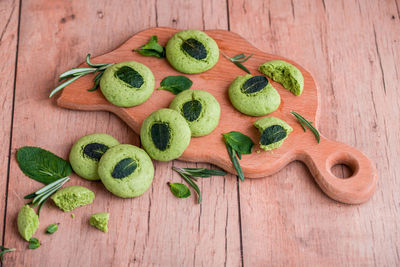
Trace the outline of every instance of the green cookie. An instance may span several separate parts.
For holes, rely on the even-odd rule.
[[[273,60],[267,62],[263,64],[259,67],[259,71],[269,77],[273,80],[281,84],[287,89],[297,96],[301,95],[304,87],[304,80],[303,76],[298,68],[291,64],[287,62],[280,60]]]
[[[213,95],[206,91],[200,90],[187,90],[178,94],[173,100],[170,105],[170,108],[179,112],[186,120],[190,128],[192,136],[203,136],[208,134],[212,132],[217,126],[219,122],[220,114],[220,106],[218,102]]]
[[[292,127],[284,121],[272,116],[270,117],[265,117],[258,120],[254,122],[254,126],[259,130],[261,135],[260,138],[260,147],[266,150],[270,150],[278,148],[283,144],[284,140],[288,137],[289,133],[293,131]]]
[[[91,134],[80,138],[72,147],[69,156],[69,160],[73,169],[75,173],[84,178],[88,180],[99,180],[100,178],[97,173],[98,163],[103,154],[111,147],[119,144],[118,140],[107,134],[97,133],[99,134]]]
[[[20,210],[18,214],[17,220],[18,230],[22,237],[27,241],[34,235],[36,231],[39,226],[39,221],[38,216],[33,209],[28,206],[30,205],[24,205]]]
[[[144,148],[151,158],[162,161],[169,161],[180,157],[189,144],[191,136],[191,131],[186,121],[180,113],[171,109],[160,109],[149,115],[143,122],[140,133],[141,142]]]
[[[193,73],[200,73],[212,68],[217,62],[219,58],[219,48],[215,41],[204,32],[197,30],[187,30],[176,33],[169,41],[166,46],[166,57],[172,67],[181,72],[190,74]]]
[[[244,76],[239,76],[235,78],[229,88],[229,97],[232,104],[236,109],[243,113],[247,115],[254,116],[260,116],[268,114],[276,110],[279,106],[281,101],[279,93],[275,89],[269,82],[267,78],[264,75],[254,76],[248,74]]]
[[[153,74],[149,68],[142,64],[134,61],[127,61],[112,65],[106,69],[100,81],[100,88],[103,94],[108,101],[117,106],[124,107],[130,107],[140,105],[148,99],[154,91],[155,81]]]
[[[154,175],[154,167],[152,161],[145,151],[138,147],[127,144],[122,144],[109,149],[100,160],[98,171],[101,180],[108,191],[122,198],[130,198],[139,196],[146,192],[152,183]]]

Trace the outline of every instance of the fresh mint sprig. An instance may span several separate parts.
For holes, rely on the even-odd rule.
[[[99,86],[100,80],[103,74],[106,69],[114,64],[114,63],[91,64],[90,59],[90,53],[86,57],[86,62],[89,67],[79,68],[74,68],[63,73],[59,77],[59,82],[64,80],[68,80],[58,86],[50,92],[49,99],[53,96],[59,91],[76,80],[88,74],[97,73],[94,79],[94,86],[87,91],[92,91],[96,90]]]

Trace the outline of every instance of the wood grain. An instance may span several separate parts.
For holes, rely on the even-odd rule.
[[[399,78],[394,62],[399,62],[398,35],[399,19],[394,1],[385,3],[385,8],[378,8],[378,1],[265,1],[250,4],[244,1],[230,1],[230,17],[236,19],[230,21],[231,30],[239,33],[262,50],[288,57],[303,64],[315,77],[321,90],[320,132],[329,138],[353,145],[365,153],[376,163],[380,179],[377,191],[369,202],[359,207],[351,207],[327,201],[309,178],[309,172],[299,163],[291,164],[271,179],[248,180],[240,185],[240,197],[242,221],[244,266],[266,264],[271,265],[330,266],[334,265],[351,266],[394,266],[400,263],[398,246],[400,235],[396,222],[398,223],[399,199],[397,192],[398,183],[398,164],[393,162],[389,154],[399,150],[399,142],[394,139],[396,134],[386,127],[392,123],[393,129],[399,129],[398,111],[394,109],[399,100],[399,92],[395,88]],[[389,96],[385,96],[381,73],[386,74],[386,89]],[[374,37],[374,23],[377,36],[377,41],[381,59],[377,53]],[[385,69],[381,72],[379,60]]]
[[[0,227],[1,231],[0,238],[0,245],[4,244],[7,248],[13,244],[4,243],[3,237],[5,212],[5,206],[7,194],[7,184],[10,150],[10,141],[12,114],[14,82],[15,76],[15,65],[17,46],[19,4],[17,1],[7,0],[0,2],[0,57],[1,61],[0,68],[0,95],[0,105],[1,109],[0,122],[0,171],[0,201]]]
[[[377,191],[370,201],[360,206],[349,206],[333,202],[320,192],[304,164],[295,161],[268,179],[250,179],[237,183],[235,178],[203,180],[200,184],[204,197],[203,205],[197,206],[192,199],[184,201],[173,198],[165,184],[166,180],[181,181],[170,169],[172,164],[193,167],[197,164],[176,161],[155,164],[158,179],[146,195],[128,203],[112,197],[100,184],[87,183],[76,177],[70,183],[81,183],[96,191],[97,199],[93,206],[77,210],[75,220],[48,205],[43,212],[39,237],[44,244],[37,251],[30,251],[16,232],[15,216],[22,203],[21,196],[41,186],[26,178],[19,170],[12,155],[7,213],[5,245],[19,249],[5,256],[4,266],[165,266],[249,266],[317,266],[398,266],[400,262],[400,234],[398,226],[400,211],[399,188],[400,167],[397,159],[400,152],[398,137],[400,93],[398,89],[400,53],[399,0],[380,1],[287,0],[281,1],[183,1],[99,1],[22,1],[21,26],[17,76],[15,122],[13,133],[13,148],[28,144],[43,146],[65,157],[76,138],[91,132],[103,131],[112,134],[124,142],[136,143],[138,139],[119,119],[105,112],[79,112],[63,110],[48,101],[47,94],[56,84],[57,74],[79,64],[88,52],[97,55],[109,52],[135,33],[148,27],[163,26],[203,29],[229,29],[240,34],[263,51],[287,57],[299,62],[314,75],[321,90],[321,112],[319,129],[328,138],[352,145],[365,153],[375,162],[380,179]],[[16,27],[18,3],[14,1],[1,1],[0,30],[14,9],[14,14],[4,35],[10,36],[0,42],[1,69],[12,76],[1,76],[0,94],[6,101],[0,114],[1,128],[6,134],[11,112],[9,79],[14,79]],[[110,223],[121,233],[111,237],[86,226],[89,213],[117,208],[120,216]],[[42,233],[47,224],[62,222],[59,232],[50,237]],[[4,190],[6,166],[0,176],[0,190]],[[0,151],[3,165],[8,154]],[[82,251],[82,243],[86,243],[92,248]]]

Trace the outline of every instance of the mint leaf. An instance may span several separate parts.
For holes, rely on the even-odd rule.
[[[38,239],[33,237],[31,239],[30,237],[29,244],[29,249],[37,249],[41,245]]]
[[[181,198],[186,198],[190,196],[191,194],[190,190],[189,189],[186,185],[179,183],[168,183],[170,182],[166,183],[169,185],[171,191],[176,197]]]
[[[46,232],[47,234],[51,234],[55,233],[58,229],[58,224],[52,224],[47,227]]]
[[[176,95],[183,91],[190,89],[193,83],[190,79],[184,76],[180,75],[176,76],[169,76],[165,78],[161,81],[159,90],[163,89],[171,92]]]
[[[144,45],[141,46],[137,49],[132,51],[135,51],[145,56],[152,56],[160,58],[164,58],[165,56],[165,51],[164,47],[159,44],[158,43],[158,37],[156,36],[152,36],[148,42]]]
[[[38,147],[32,147],[26,146],[19,149],[18,150],[16,155],[19,166],[22,172],[29,177],[46,185],[51,183],[61,178],[69,176],[73,172],[69,163],[63,159],[48,151]]]
[[[237,131],[231,131],[231,132],[223,134],[226,143],[239,154],[251,154],[251,151],[254,145],[254,143],[248,136],[241,133]]]

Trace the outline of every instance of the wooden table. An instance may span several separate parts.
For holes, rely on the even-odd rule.
[[[7,247],[14,247],[18,250],[5,255],[3,266],[260,266],[294,265],[309,266],[361,265],[394,266],[400,264],[400,233],[399,229],[400,207],[399,120],[400,92],[400,1],[289,0],[271,1],[218,0],[190,1],[183,0],[113,1],[92,1],[0,0],[0,102],[2,109],[0,117],[0,213],[5,219],[0,221],[2,243]],[[183,29],[226,29],[238,33],[262,50],[290,58],[301,64],[314,75],[321,91],[321,108],[320,131],[329,138],[355,146],[376,162],[379,178],[377,191],[368,203],[353,206],[341,204],[330,199],[322,193],[303,164],[295,162],[273,176],[263,179],[248,179],[241,183],[234,175],[201,180],[199,185],[203,194],[203,204],[197,205],[194,198],[180,199],[173,197],[166,185],[167,181],[182,181],[172,170],[172,166],[208,166],[177,161],[156,164],[155,180],[150,190],[140,198],[125,200],[112,196],[101,184],[85,181],[74,175],[70,184],[85,185],[96,192],[95,204],[74,211],[75,219],[68,213],[62,213],[49,202],[42,211],[40,228],[36,235],[43,244],[38,250],[30,250],[17,233],[16,222],[17,212],[24,203],[23,196],[40,187],[38,183],[29,179],[19,171],[15,158],[15,150],[24,145],[40,146],[66,158],[73,141],[89,133],[104,132],[114,136],[124,143],[138,144],[138,137],[118,117],[106,112],[80,112],[60,108],[46,96],[57,83],[57,76],[62,72],[81,63],[88,52],[98,55],[112,50],[136,32],[154,26],[168,26]],[[104,234],[88,226],[88,216],[97,211],[110,211],[111,217],[109,234]],[[51,236],[43,234],[47,225],[60,222],[59,231]],[[340,165],[333,171],[340,176],[346,176],[350,170]]]

